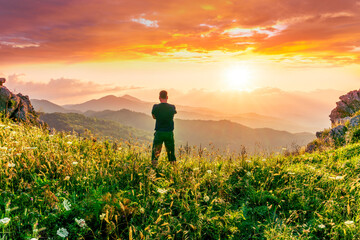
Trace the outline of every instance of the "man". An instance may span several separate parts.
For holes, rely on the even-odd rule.
[[[152,166],[157,167],[158,159],[160,155],[163,143],[165,143],[165,147],[167,152],[168,159],[171,163],[175,163],[176,159],[175,154],[175,148],[173,131],[174,129],[174,123],[173,119],[176,112],[177,114],[175,106],[167,103],[168,97],[167,92],[164,90],[160,92],[159,96],[160,104],[154,104],[152,111],[152,115],[154,119],[156,119],[154,138],[153,142],[152,151]]]

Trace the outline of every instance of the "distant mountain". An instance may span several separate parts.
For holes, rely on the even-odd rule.
[[[76,110],[72,110],[66,109],[59,105],[53,103],[47,100],[45,100],[31,99],[31,102],[37,112],[49,113],[53,113],[57,112],[61,113],[78,112],[80,112]]]
[[[277,150],[283,147],[290,147],[292,144],[305,145],[309,142],[314,139],[314,135],[310,133],[293,134],[288,132],[265,128],[252,129],[243,125],[226,120],[219,121],[209,120],[187,120],[175,119],[175,136],[179,144],[183,144],[187,143],[194,145],[201,145],[205,146],[212,142],[216,147],[223,148],[227,147],[233,150],[239,149],[241,145],[247,146],[249,148],[255,150],[256,147],[260,147],[264,149]],[[108,111],[96,112],[86,112],[87,116],[116,121],[122,124],[149,131],[153,131],[155,122],[152,118],[148,115],[127,110],[112,111],[106,110]]]
[[[221,120],[225,119],[254,128],[264,127],[294,132],[303,131],[307,128],[286,120],[252,113],[236,114],[232,115],[226,114],[205,108],[193,107],[178,105],[176,105],[177,111],[177,118],[181,119],[196,120]],[[113,95],[109,95],[98,99],[94,99],[80,104],[66,105],[63,106],[64,108],[83,112],[90,111],[101,111],[108,110],[117,111],[123,109],[127,109],[132,111],[150,114],[154,102],[146,102],[129,95],[125,95],[121,97],[117,97]]]
[[[89,111],[95,111],[112,110],[129,109],[134,111],[143,112],[151,112],[152,103],[148,102],[144,102],[136,98],[132,97],[128,95],[125,95],[121,97],[117,97],[113,95],[109,95],[98,99],[94,99],[80,104],[64,105],[63,107],[67,109],[76,110],[84,112]]]
[[[136,138],[142,140],[150,141],[152,138],[152,133],[140,129],[136,129],[130,126],[126,126],[118,122],[107,120],[87,117],[82,114],[74,113],[51,113],[49,114],[42,114],[40,119],[47,123],[51,128],[54,128],[58,131],[75,131],[78,133],[83,134],[87,128],[89,130],[94,134],[101,138],[123,139]]]

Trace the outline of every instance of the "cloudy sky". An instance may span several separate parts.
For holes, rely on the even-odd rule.
[[[50,0],[43,1],[31,0],[0,0],[0,74],[8,79],[9,88],[23,92],[33,98],[45,98],[61,104],[77,102],[109,94],[121,95],[125,93],[144,94],[145,98],[157,97],[157,92],[151,93],[151,89],[173,89],[185,93],[196,90],[214,92],[249,92],[264,88],[273,88],[285,91],[314,91],[318,89],[330,89],[346,92],[360,87],[360,0],[217,0],[178,0],[174,1],[152,0]]]

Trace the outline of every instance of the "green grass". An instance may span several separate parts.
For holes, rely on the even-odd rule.
[[[93,142],[90,136],[81,138],[61,133],[50,135],[44,130],[35,127],[15,124],[3,118],[0,123],[0,222],[0,239],[7,239],[164,239],[360,239],[359,228],[360,145],[355,143],[336,150],[296,156],[255,156],[244,159],[237,155],[226,154],[204,149],[200,151],[195,148],[178,156],[178,163],[174,168],[162,156],[157,170],[152,170],[150,163],[150,145],[141,145],[135,142],[121,142],[116,144],[107,142]],[[66,229],[68,236],[63,238],[57,232],[62,228]],[[85,220],[86,226],[78,223],[80,219]]]

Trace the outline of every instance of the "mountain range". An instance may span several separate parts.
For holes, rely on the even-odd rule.
[[[304,131],[305,127],[299,125],[287,120],[253,113],[231,114],[227,114],[206,108],[195,107],[176,105],[177,113],[176,118],[190,120],[229,120],[253,128],[270,128],[280,130],[285,130],[291,132],[295,132]],[[72,112],[83,113],[87,111],[98,111],[111,110],[115,111],[123,109],[127,109],[133,111],[148,114],[150,114],[154,102],[147,102],[131,96],[130,95],[126,95],[119,97],[113,95],[109,95],[98,99],[94,99],[78,104],[65,105],[61,106],[46,100],[31,99],[36,110],[47,113],[60,112],[65,113]]]
[[[68,105],[60,106],[45,100],[32,100],[35,109],[43,112],[41,119],[48,123],[52,127],[58,130],[70,131],[74,130],[81,133],[88,129],[92,132],[98,135],[117,139],[121,138],[126,139],[132,136],[142,139],[150,140],[154,129],[154,121],[150,115],[151,109],[154,103],[146,102],[128,95],[120,97],[111,95],[99,99],[95,99],[79,104]],[[251,151],[256,151],[257,147],[264,151],[277,151],[284,147],[288,148],[292,145],[305,145],[309,142],[314,139],[314,135],[310,133],[292,133],[285,131],[276,130],[268,127],[254,128],[249,127],[234,121],[226,120],[219,120],[220,114],[209,109],[181,106],[177,106],[178,113],[175,119],[175,137],[178,145],[184,145],[186,144],[208,146],[209,144],[220,149],[227,149],[235,151],[239,150],[241,146],[245,146]],[[276,124],[280,124],[281,120],[274,118],[253,113],[233,115],[232,118],[236,119],[240,122],[245,122],[252,126],[267,123]]]

